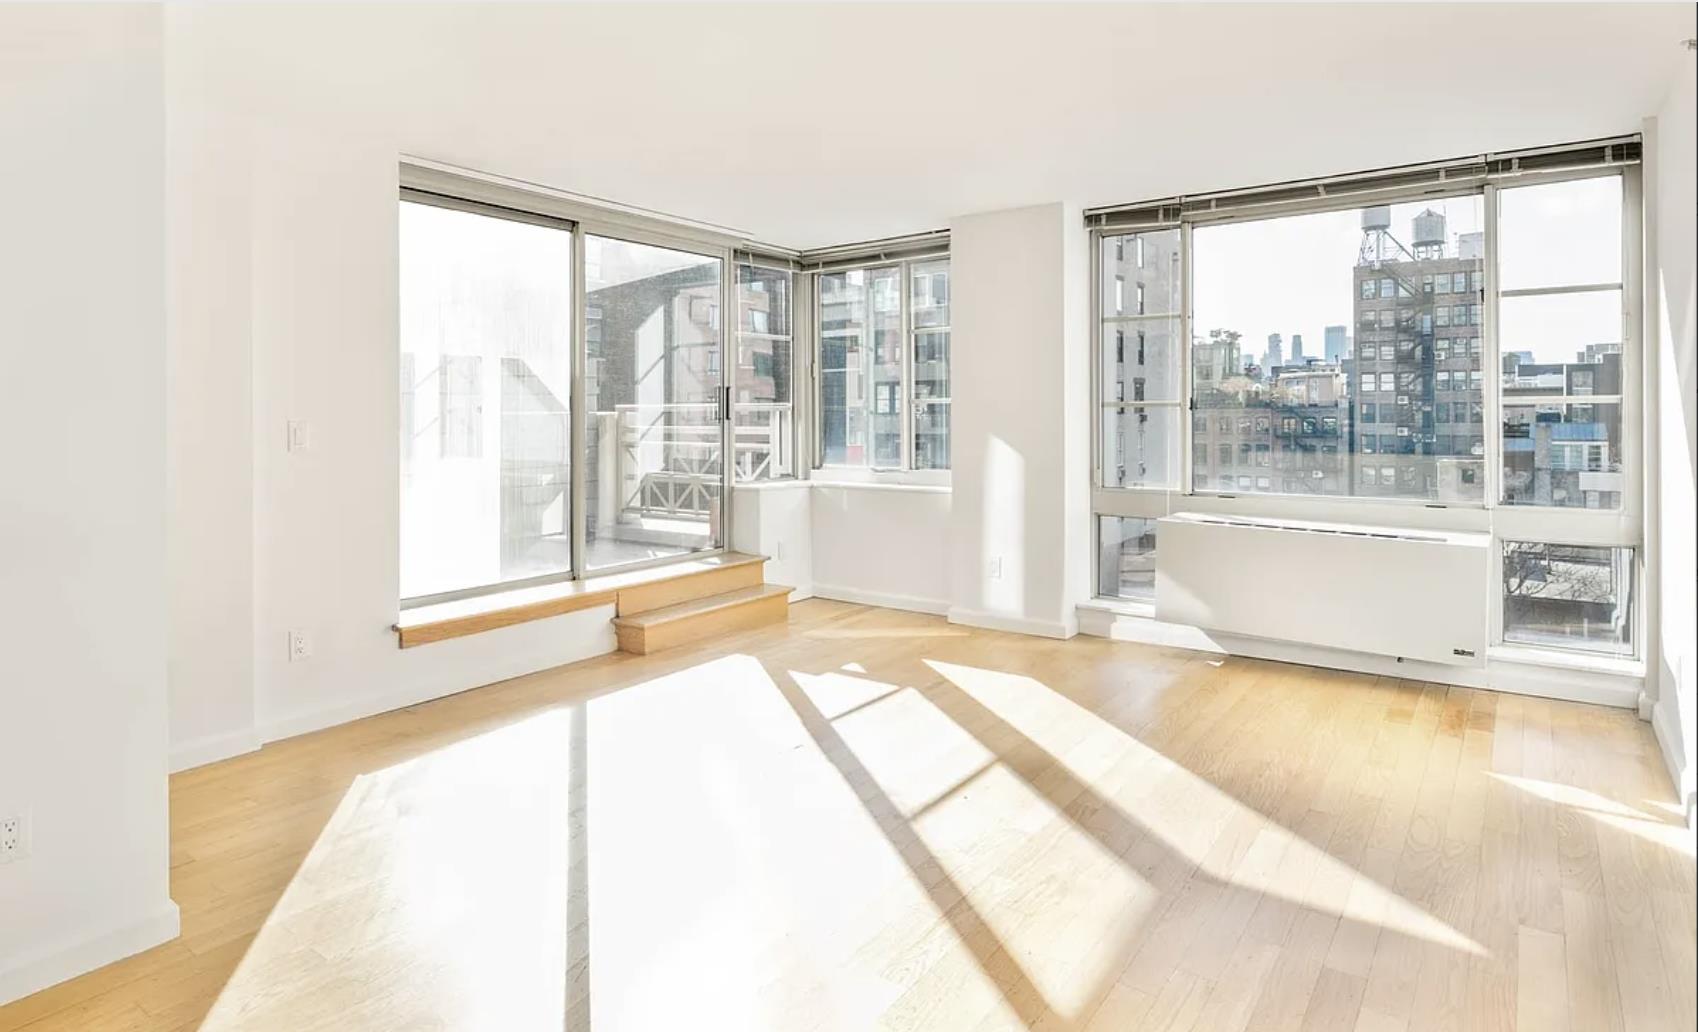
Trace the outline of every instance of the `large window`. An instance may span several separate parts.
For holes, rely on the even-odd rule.
[[[950,460],[950,375],[949,268],[947,259],[927,259],[819,273],[817,280],[819,312],[819,425],[821,458],[824,465],[897,469],[948,469]]]
[[[734,374],[733,425],[736,478],[741,482],[793,477],[796,473],[792,348],[792,276],[790,271],[743,262],[737,265],[738,308],[737,356]]]
[[[1633,568],[1641,554],[1641,529],[1635,517],[1635,330],[1628,307],[1636,225],[1637,170],[1630,164],[1598,169],[1633,153],[1631,143],[1533,154],[1534,173],[1510,158],[1457,163],[1458,177],[1429,169],[1156,203],[1095,217],[1097,426],[1094,501],[1098,594],[1127,600],[1152,597],[1157,518],[1181,505],[1243,507],[1259,496],[1282,496],[1270,513],[1349,520],[1351,507],[1378,501],[1376,520],[1397,522],[1382,503],[1492,509],[1504,590],[1500,640],[1522,645],[1633,654]],[[1367,186],[1376,202],[1339,208],[1335,197]],[[1426,182],[1401,196],[1383,190],[1391,180]]]
[[[1193,440],[1230,445],[1226,451],[1209,451],[1190,473],[1197,492],[1298,494],[1478,503],[1484,500],[1485,435],[1483,397],[1483,197],[1474,195],[1202,226],[1194,230],[1194,305],[1191,401],[1200,419]],[[1301,342],[1346,325],[1344,346],[1329,354],[1305,355]]]
[[[400,592],[407,599],[571,572],[570,418],[573,238],[570,229],[408,201],[399,206],[399,304],[401,433]]]

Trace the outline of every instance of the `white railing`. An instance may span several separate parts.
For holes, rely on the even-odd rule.
[[[612,412],[595,412],[599,449],[598,518],[606,525],[647,515],[693,520],[712,519],[717,512],[722,485],[724,454],[717,405],[706,403],[618,404]],[[792,406],[787,403],[738,404],[734,409],[732,436],[733,468],[739,481],[787,476],[794,473]]]

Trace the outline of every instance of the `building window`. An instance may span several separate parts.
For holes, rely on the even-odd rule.
[[[1309,454],[1324,464],[1323,442],[1340,448],[1327,475],[1303,480],[1303,493],[1349,496],[1361,485],[1374,493],[1430,501],[1482,502],[1479,477],[1464,478],[1454,471],[1478,466],[1479,458],[1440,448],[1432,429],[1433,390],[1479,392],[1470,385],[1470,369],[1458,369],[1454,353],[1438,378],[1429,375],[1432,316],[1468,318],[1467,305],[1434,304],[1426,284],[1449,291],[1482,261],[1462,254],[1458,236],[1484,231],[1485,196],[1478,194],[1384,206],[1365,213],[1361,209],[1196,224],[1192,232],[1192,280],[1194,287],[1192,404],[1199,410],[1251,415],[1284,427],[1284,417],[1294,417],[1299,432],[1265,441],[1279,467],[1288,452],[1298,468]],[[1200,366],[1244,368],[1237,356],[1222,361],[1217,352],[1268,336],[1290,320],[1289,299],[1269,300],[1263,287],[1270,269],[1279,269],[1285,293],[1311,307],[1307,320],[1318,324],[1345,323],[1344,305],[1353,305],[1356,324],[1397,333],[1359,345],[1368,369],[1354,368],[1337,354],[1299,367],[1266,364],[1224,381],[1201,376]],[[1354,455],[1377,450],[1408,455],[1403,474],[1358,462]],[[1292,254],[1330,254],[1340,256],[1332,265],[1293,264]],[[1378,449],[1357,427],[1371,423],[1379,429]],[[1263,490],[1255,481],[1238,489]]]
[[[1630,657],[1635,654],[1633,599],[1634,550],[1626,548],[1506,541],[1503,546],[1503,637],[1506,642]]]
[[[745,482],[793,477],[796,472],[792,348],[792,277],[789,271],[740,262],[736,269],[739,314],[734,375],[733,432],[734,469],[737,480]]]
[[[819,274],[819,433],[823,465],[890,469],[949,469],[950,329],[949,264],[945,257]],[[903,336],[907,336],[912,362],[904,363]]]
[[[1506,504],[1599,509],[1620,509],[1626,487],[1622,464],[1624,312],[1622,260],[1622,184],[1617,175],[1501,190],[1499,273],[1504,289],[1514,292],[1499,301],[1502,418],[1501,497]]]
[[[1098,566],[1097,589],[1099,596],[1144,601],[1154,600],[1157,520],[1150,518],[1135,518],[1104,516],[1098,518]]]
[[[1130,274],[1136,273],[1135,307],[1130,313],[1106,302],[1099,316],[1099,337],[1104,347],[1098,363],[1100,432],[1098,448],[1098,481],[1103,487],[1179,489],[1182,444],[1179,234],[1175,230],[1105,236],[1098,251],[1102,284],[1120,283]],[[1240,372],[1235,357],[1222,354],[1220,363],[1202,366],[1199,374],[1226,379]],[[1116,361],[1108,343],[1130,333],[1136,341],[1132,361]]]
[[[399,332],[403,377],[401,389],[400,596],[409,600],[571,572],[570,473],[570,418],[572,331],[572,231],[404,199],[399,208]]]

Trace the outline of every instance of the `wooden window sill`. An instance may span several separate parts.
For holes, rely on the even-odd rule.
[[[400,648],[407,648],[547,618],[597,606],[612,605],[619,614],[665,604],[679,582],[765,562],[764,556],[728,553],[639,570],[498,592],[405,610],[394,626]]]

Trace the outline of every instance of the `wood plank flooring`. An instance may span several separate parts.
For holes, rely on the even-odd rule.
[[[1693,1029],[1695,863],[1649,728],[1622,711],[1082,638],[1064,642],[957,628],[940,619],[816,600],[792,606],[790,621],[660,656],[607,656],[296,739],[172,778],[173,894],[184,914],[180,940],[0,1009],[0,1032],[78,1030],[852,1030],[1520,1030]]]

